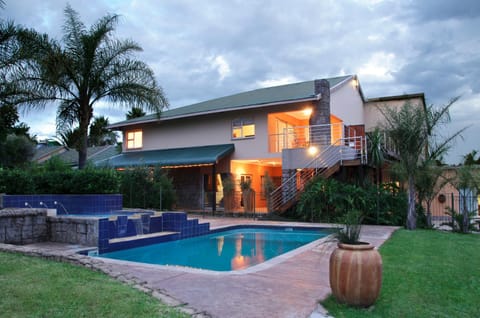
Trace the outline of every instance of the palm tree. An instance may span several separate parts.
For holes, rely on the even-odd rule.
[[[465,165],[469,165],[480,164],[480,156],[478,157],[477,158],[478,151],[476,150],[472,150],[471,152],[463,156],[463,164]]]
[[[384,152],[386,151],[382,148],[383,140],[383,135],[377,126],[373,131],[368,134],[369,148],[368,146],[369,154],[369,159],[371,163],[375,168],[375,181],[377,189],[376,207],[377,217],[377,224],[379,217],[379,190],[380,184],[382,180],[381,173],[381,169],[385,161]]]
[[[157,85],[153,71],[144,63],[131,57],[134,52],[141,51],[141,46],[130,40],[118,40],[113,38],[112,34],[119,19],[119,15],[107,15],[101,18],[88,30],[80,20],[79,15],[67,4],[65,15],[63,46],[44,37],[31,35],[25,37],[25,43],[33,43],[37,53],[31,67],[25,72],[19,71],[17,75],[22,88],[16,103],[32,108],[42,108],[52,101],[58,102],[57,117],[57,130],[61,131],[78,125],[80,132],[79,149],[79,169],[86,165],[88,130],[93,116],[95,104],[102,100],[119,104],[123,106],[134,104],[159,114],[168,104],[161,87]]]
[[[57,131],[57,135],[59,140],[61,141],[62,145],[68,148],[74,149],[78,151],[80,148],[80,131],[78,127],[73,127],[75,128],[71,128],[65,129],[61,131]]]
[[[133,106],[126,114],[126,119],[128,120],[136,118],[139,118],[145,116],[146,114],[143,110],[142,108],[137,107]]]
[[[90,130],[88,142],[90,146],[99,146],[112,145],[117,142],[117,136],[115,132],[111,131],[107,128],[109,124],[109,119],[103,116],[95,117],[94,118],[93,122],[90,126]]]
[[[443,174],[443,168],[437,164],[436,160],[423,160],[420,164],[415,180],[415,186],[417,190],[418,194],[418,200],[420,203],[425,202],[426,208],[426,219],[427,227],[430,228],[432,227],[432,221],[431,206],[434,199],[443,187],[446,184],[452,180],[450,178],[446,178]]]
[[[455,133],[449,137],[444,138],[435,134],[440,125],[448,122],[449,116],[448,110],[459,98],[454,98],[447,104],[437,109],[433,105],[422,107],[406,102],[399,110],[391,108],[380,109],[386,120],[384,127],[395,146],[400,161],[396,163],[397,171],[401,171],[407,181],[408,189],[408,197],[407,228],[411,230],[416,229],[416,208],[415,210],[416,196],[415,179],[418,174],[422,160],[434,160],[440,157],[448,151],[451,143],[465,128]]]

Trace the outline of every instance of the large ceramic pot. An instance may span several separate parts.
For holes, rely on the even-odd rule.
[[[373,304],[379,296],[382,280],[382,260],[380,255],[373,245],[366,243],[355,245],[339,243],[337,249],[331,254],[330,261],[330,283],[333,295],[339,302],[361,307],[367,307]]]

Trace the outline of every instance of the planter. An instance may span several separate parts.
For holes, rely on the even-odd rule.
[[[233,212],[235,207],[235,204],[234,191],[224,191],[224,198],[223,196],[224,204],[224,211],[227,212]]]
[[[339,243],[337,249],[331,254],[330,261],[330,273],[329,275],[332,292],[338,302],[361,307],[367,307],[373,304],[379,296],[382,280],[382,260],[380,255],[373,245],[366,243],[355,245],[345,244]]]
[[[242,200],[244,209],[244,213],[252,213],[254,210],[255,191],[252,189],[248,189],[250,190],[244,190],[242,193]]]

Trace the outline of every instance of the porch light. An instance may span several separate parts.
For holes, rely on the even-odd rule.
[[[303,114],[307,117],[309,117],[312,113],[312,108],[307,108],[303,110]]]
[[[309,155],[313,156],[317,154],[318,152],[318,148],[314,146],[310,146],[307,151],[308,151]]]
[[[352,81],[353,86],[354,88],[358,88],[359,84],[358,80],[357,78],[353,78]]]

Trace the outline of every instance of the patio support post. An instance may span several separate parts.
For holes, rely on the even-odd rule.
[[[216,209],[216,194],[217,190],[216,175],[216,164],[213,164],[212,167],[212,215],[215,215]]]

